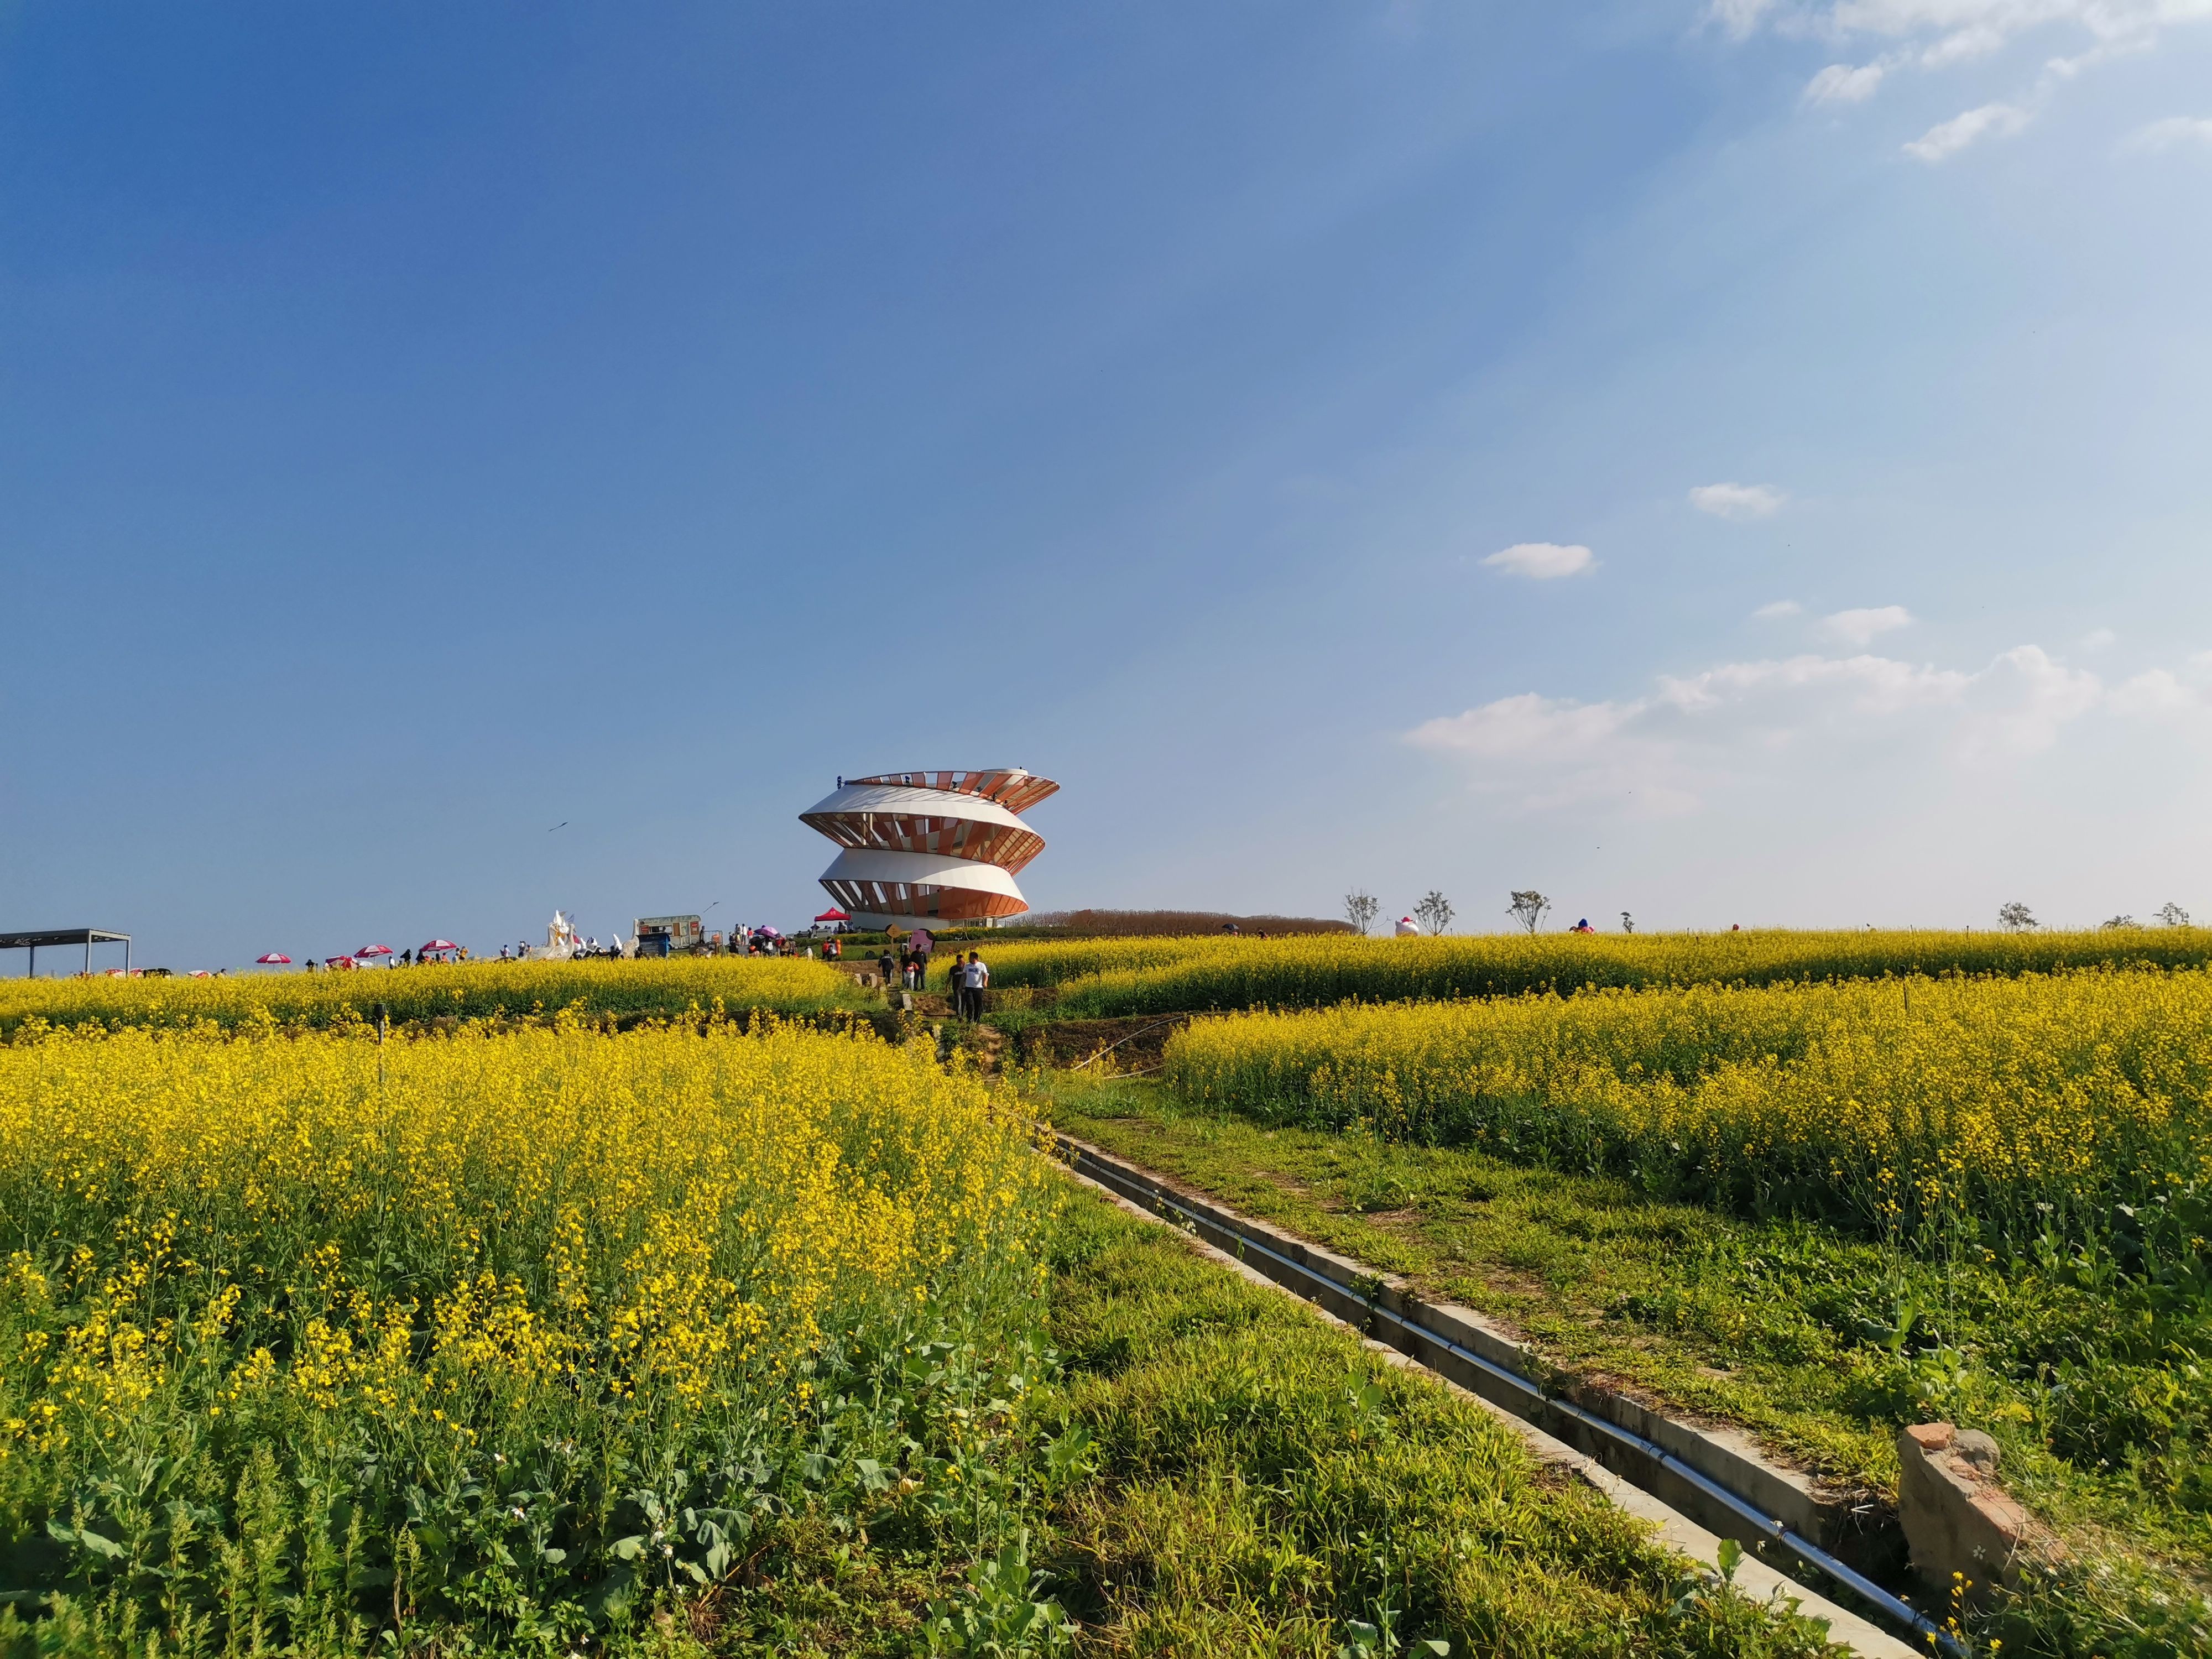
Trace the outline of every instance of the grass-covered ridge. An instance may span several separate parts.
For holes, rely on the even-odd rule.
[[[1694,984],[1744,985],[1950,973],[2000,976],[2100,966],[2200,967],[2212,962],[2212,928],[2160,927],[2023,933],[1943,931],[1827,932],[1779,930],[1704,934],[1522,934],[1365,939],[1334,935],[1263,939],[1227,935],[1015,944],[986,953],[995,988],[1053,988],[1054,1012],[1065,1018],[1106,1018],[1180,1012],[1327,1006],[1340,1002],[1487,998],[1597,988],[1635,988]]]
[[[571,1009],[582,1015],[628,1018],[679,1018],[689,1011],[714,1012],[740,1019],[754,1012],[801,1018],[881,1005],[860,995],[852,977],[824,963],[807,959],[726,957],[637,962],[474,963],[385,970],[189,978],[83,978],[0,981],[0,1042],[30,1024],[187,1027],[208,1022],[228,1027],[270,1021],[280,1026],[319,1028],[358,1022],[381,1003],[393,1023],[523,1018]]]
[[[1936,1260],[1799,1220],[1741,1218],[1653,1195],[1620,1178],[1516,1164],[1480,1150],[1415,1145],[1314,1127],[1278,1127],[1182,1103],[1153,1081],[1060,1079],[1053,1085],[1054,1123],[1121,1156],[1382,1271],[1405,1274],[1424,1296],[1474,1307],[1508,1324],[1565,1373],[1609,1380],[1696,1416],[1743,1425],[1776,1454],[1878,1505],[1895,1500],[1894,1437],[1900,1424],[1944,1418],[1991,1432],[2003,1446],[2007,1483],[2073,1542],[2078,1571],[1978,1632],[2003,1638],[2005,1654],[2145,1655],[2212,1651],[2212,1492],[2206,1488],[2205,1404],[2190,1372],[2203,1354],[2162,1338],[2151,1296],[2099,1252],[2069,1253],[2049,1268],[1965,1255]]]
[[[1540,1478],[1515,1437],[1480,1407],[1429,1380],[1375,1362],[1352,1339],[1281,1293],[1255,1287],[1201,1260],[1177,1236],[1086,1197],[1068,1210],[1054,1238],[1051,1330],[1066,1368],[1065,1408],[1097,1458],[1089,1480],[1057,1498],[1048,1555],[1061,1595],[1085,1626],[1080,1650],[1223,1659],[1261,1654],[1326,1659],[1446,1651],[1454,1656],[1797,1655],[1822,1651],[1817,1628],[1746,1601],[1651,1548],[1638,1524],[1587,1489]]]

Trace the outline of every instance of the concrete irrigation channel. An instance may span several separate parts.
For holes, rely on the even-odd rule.
[[[1656,1524],[1662,1542],[1711,1566],[1724,1537],[1747,1548],[1735,1582],[1755,1598],[1778,1594],[1797,1600],[1804,1614],[1828,1621],[1832,1640],[1875,1659],[1924,1654],[1931,1637],[1942,1650],[1956,1650],[1946,1632],[1834,1553],[1858,1518],[1802,1473],[1774,1463],[1740,1431],[1685,1423],[1616,1391],[1560,1376],[1532,1351],[1472,1310],[1419,1299],[1400,1281],[1169,1183],[1158,1176],[1067,1135],[1058,1136],[1060,1157],[1072,1171],[1133,1212],[1183,1231],[1211,1255],[1248,1278],[1293,1293],[1355,1330],[1396,1363],[1417,1365],[1478,1399],[1516,1430],[1540,1461],[1571,1470],[1627,1510]],[[1830,1600],[1767,1563],[1786,1555],[1873,1611],[1881,1625]]]

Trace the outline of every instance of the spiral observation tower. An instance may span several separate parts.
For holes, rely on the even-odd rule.
[[[1043,849],[1045,842],[1018,815],[1058,791],[1059,784],[1016,768],[969,771],[899,772],[841,781],[839,788],[799,817],[842,850],[819,879],[836,903],[862,929],[924,922],[985,924],[1029,909],[1013,878]]]

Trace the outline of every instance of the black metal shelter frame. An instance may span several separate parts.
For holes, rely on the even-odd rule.
[[[88,976],[92,967],[92,948],[94,944],[120,942],[125,947],[125,971],[127,975],[131,964],[131,936],[119,932],[88,928],[76,928],[0,933],[0,950],[26,949],[29,954],[28,975],[35,975],[36,952],[39,948],[82,945],[84,949],[84,971]]]

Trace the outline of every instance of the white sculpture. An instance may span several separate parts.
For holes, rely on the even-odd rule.
[[[550,961],[569,960],[576,955],[580,943],[572,921],[563,912],[556,909],[548,927],[546,945],[531,950],[530,956],[532,960]]]

